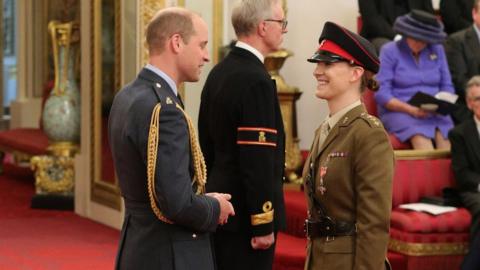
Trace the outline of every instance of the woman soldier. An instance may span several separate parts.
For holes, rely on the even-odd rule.
[[[308,243],[305,269],[362,269],[377,270],[390,268],[386,258],[389,235],[389,223],[391,206],[394,159],[393,151],[383,126],[378,119],[368,114],[361,102],[361,94],[366,87],[376,89],[373,76],[378,71],[379,62],[373,45],[359,35],[331,22],[326,22],[319,40],[320,45],[317,51],[308,61],[317,64],[313,74],[317,81],[316,97],[328,101],[329,115],[316,131],[315,138],[304,169],[305,188],[309,209],[306,227]]]

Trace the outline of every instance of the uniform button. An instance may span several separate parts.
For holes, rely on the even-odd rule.
[[[283,181],[287,180],[286,179],[285,175],[284,177],[283,175]]]
[[[161,84],[160,83],[156,83],[156,86],[157,88],[161,88]]]
[[[197,235],[196,234],[192,234],[192,238],[197,238]]]

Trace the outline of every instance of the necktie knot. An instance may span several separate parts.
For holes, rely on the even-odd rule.
[[[318,150],[319,152],[321,148],[325,141],[328,136],[330,129],[328,121],[324,121],[321,125],[320,130],[320,134],[318,138]]]

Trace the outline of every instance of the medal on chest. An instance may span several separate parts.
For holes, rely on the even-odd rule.
[[[318,188],[317,188],[321,195],[324,195],[326,191],[326,188],[324,182],[324,177],[326,174],[328,167],[326,166],[321,166],[320,169],[320,182]]]
[[[328,170],[328,165],[331,159],[334,158],[340,157],[342,158],[347,157],[347,153],[345,152],[331,152],[333,153],[329,153],[326,159],[320,167],[320,175],[319,184],[317,188],[321,195],[325,195],[327,189],[325,184],[325,180],[324,180]]]

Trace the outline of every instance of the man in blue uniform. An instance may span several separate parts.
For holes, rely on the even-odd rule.
[[[207,49],[208,35],[206,23],[196,14],[181,8],[168,8],[157,13],[147,27],[146,38],[149,51],[149,63],[140,72],[135,80],[126,86],[116,95],[111,110],[109,122],[109,137],[116,171],[126,210],[117,257],[116,269],[214,269],[214,261],[208,232],[213,232],[219,223],[225,223],[229,215],[235,214],[229,200],[231,195],[215,193],[203,195],[206,174],[203,158],[190,120],[183,110],[183,105],[177,93],[177,86],[184,81],[198,81],[201,68],[209,59]]]
[[[283,34],[287,32],[285,15],[279,0],[243,0],[232,11],[232,21],[238,41],[227,57],[212,70],[203,89],[199,120],[199,137],[209,173],[207,191],[232,194],[232,203],[235,208],[236,215],[229,219],[228,223],[218,229],[214,236],[215,251],[218,269],[272,269],[275,238],[275,232],[285,227],[285,217],[282,184],[282,179],[285,160],[285,138],[282,118],[277,97],[276,85],[263,65],[264,58],[268,53],[278,50],[283,39]]]

